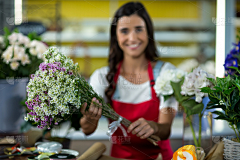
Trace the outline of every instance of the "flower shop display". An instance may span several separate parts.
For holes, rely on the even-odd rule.
[[[27,86],[28,98],[26,102],[28,114],[25,116],[25,120],[31,120],[35,122],[38,126],[38,128],[46,128],[50,129],[62,121],[70,118],[74,114],[80,112],[80,107],[85,101],[89,106],[92,101],[93,96],[94,98],[95,96],[102,105],[95,104],[102,108],[102,115],[113,120],[117,120],[122,124],[127,127],[131,124],[131,122],[117,114],[111,107],[104,102],[103,98],[99,96],[82,76],[78,74],[79,69],[78,64],[74,64],[72,60],[64,55],[55,47],[50,47],[44,54],[45,61],[41,63],[38,70],[31,77],[30,81]],[[151,136],[147,139],[152,142],[159,140],[157,136]]]
[[[186,119],[188,122],[190,126],[193,137],[194,143],[196,147],[201,147],[201,134],[202,128],[201,120],[203,116],[204,110],[205,112],[204,106],[202,102],[203,97],[206,96],[201,90],[200,88],[205,87],[212,87],[212,83],[207,79],[209,78],[213,78],[213,76],[204,71],[199,67],[198,67],[188,74],[178,69],[168,70],[167,69],[164,73],[163,78],[157,78],[156,83],[154,87],[158,95],[163,95],[165,100],[174,95],[176,99],[183,108],[184,109],[184,113],[186,113]],[[190,116],[197,114],[200,120],[199,119],[198,140],[190,117]]]
[[[1,103],[0,110],[1,110],[0,115],[0,132],[9,133],[16,133],[21,132],[21,126],[24,121],[23,120],[24,109],[21,105],[20,102],[26,98],[26,86],[28,82],[28,78],[30,74],[35,72],[36,67],[43,61],[42,55],[48,48],[43,42],[39,41],[40,39],[35,33],[31,33],[27,36],[24,36],[23,34],[15,32],[11,32],[6,28],[4,28],[5,34],[2,36],[0,36],[0,98]]]
[[[236,43],[238,44],[234,44],[233,43],[234,47],[226,57],[224,66],[225,68],[225,78],[216,77],[216,79],[210,79],[214,85],[213,89],[205,87],[201,89],[201,91],[208,94],[210,101],[208,105],[207,109],[217,109],[213,113],[217,115],[216,119],[223,120],[228,122],[229,126],[235,133],[235,137],[227,137],[223,139],[224,143],[224,158],[228,160],[239,160],[240,158],[239,149],[240,151],[240,90],[240,74],[239,68],[240,60],[240,56],[239,52],[240,42]]]

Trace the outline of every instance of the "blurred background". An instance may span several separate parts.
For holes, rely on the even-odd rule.
[[[55,45],[59,47],[61,51],[78,63],[80,67],[81,74],[88,78],[92,74],[94,70],[107,65],[108,50],[109,42],[109,29],[114,13],[120,6],[129,1],[121,0],[39,0],[0,0],[0,35],[4,34],[3,28],[7,27],[11,30],[17,27],[19,31],[26,35],[30,32],[36,31],[41,37],[43,42],[50,46]],[[230,0],[226,2],[226,7],[224,11],[227,15],[226,19],[216,19],[217,1],[213,0],[160,0],[156,1],[148,0],[141,0],[151,17],[154,25],[154,35],[156,44],[160,54],[161,60],[170,62],[180,68],[189,71],[200,64],[209,73],[215,74],[216,54],[216,28],[226,24],[225,43],[225,53],[229,52],[232,47],[232,43],[236,41],[236,33],[240,26],[240,15],[238,11],[240,10],[240,1],[236,0]],[[77,150],[81,153],[95,141],[103,141],[108,147],[107,153],[109,153],[109,147],[111,143],[106,135],[107,127],[107,120],[102,118],[99,126],[96,132],[92,135],[87,137],[79,131],[71,130],[66,131],[67,124],[61,128],[52,131],[52,135],[60,137],[66,137],[72,140],[69,148]],[[183,122],[183,118],[177,115],[174,122],[172,131],[171,140],[173,151],[182,146]],[[34,144],[35,140],[41,136],[42,132],[37,129],[31,129],[31,132],[25,132],[30,145]],[[228,126],[223,122],[219,122],[218,129],[212,132],[217,136],[220,132],[222,136],[224,131]],[[225,134],[232,134],[232,132],[228,132]],[[216,66],[220,68],[223,66]]]

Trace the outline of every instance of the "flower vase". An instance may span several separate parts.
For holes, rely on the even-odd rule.
[[[199,115],[197,114],[193,115],[189,117],[191,125],[189,124],[189,120],[187,120],[186,115],[187,114],[183,113],[183,132],[182,145],[195,145],[196,147],[201,147],[204,149],[205,153],[208,153],[210,150],[212,146],[212,117],[211,113],[204,113],[201,119],[201,121],[199,124]],[[198,142],[198,146],[197,146],[195,140],[194,142],[193,130],[194,132],[196,141]],[[199,125],[201,125],[201,128],[199,128]],[[201,141],[199,141],[199,138],[201,138]],[[199,131],[200,129],[200,133]]]
[[[28,82],[28,78],[22,78],[14,79],[14,77],[9,77],[11,78],[1,79],[0,82],[0,103],[1,101],[0,110],[0,133],[4,134],[9,133],[20,133],[21,131],[21,125],[22,125],[24,121],[24,117],[25,109],[20,103],[22,101],[26,98],[26,86]]]

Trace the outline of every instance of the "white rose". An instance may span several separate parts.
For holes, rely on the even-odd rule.
[[[25,53],[22,57],[21,62],[23,66],[26,64],[30,64],[29,56],[26,54]]]
[[[11,69],[13,70],[17,70],[18,66],[19,66],[19,62],[13,61],[15,62],[11,62],[10,65]]]
[[[29,54],[36,56],[38,54],[35,48],[30,48],[29,52],[31,53]]]
[[[13,46],[11,45],[12,46],[8,46],[8,48],[3,52],[2,57],[7,64],[12,60]]]
[[[18,33],[14,33],[16,32],[12,33],[12,34],[8,36],[9,43],[11,44],[15,44],[17,42],[18,38]]]

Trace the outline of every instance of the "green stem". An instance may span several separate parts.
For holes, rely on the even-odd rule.
[[[186,117],[187,120],[191,128],[193,136],[193,141],[194,139],[195,146],[200,147],[198,143],[196,138],[194,129],[192,125],[192,123],[189,117]]]
[[[240,142],[239,137],[238,139],[238,135],[236,131],[237,130],[239,130],[234,127],[236,126],[237,126],[235,121],[235,126],[233,124],[232,127],[233,129],[237,138],[238,142]]]
[[[199,129],[198,142],[200,148],[201,146],[201,133],[202,129],[201,124],[202,126],[202,122],[201,119],[202,121],[202,116],[203,116],[200,112],[199,115]]]

